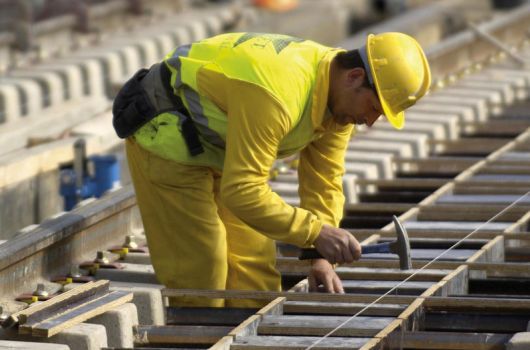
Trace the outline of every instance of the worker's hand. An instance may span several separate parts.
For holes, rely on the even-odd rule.
[[[313,243],[318,252],[331,263],[350,263],[361,258],[361,247],[359,243],[351,233],[343,229],[333,227],[328,225],[324,225],[315,241]]]
[[[333,266],[327,260],[323,259],[313,259],[312,262],[312,266],[308,277],[309,289],[310,292],[317,292],[320,285],[323,285],[324,290],[329,293],[345,293],[340,279],[334,270]]]

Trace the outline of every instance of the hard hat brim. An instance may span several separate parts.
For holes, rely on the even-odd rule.
[[[370,70],[374,79],[374,83],[381,106],[382,106],[383,112],[387,119],[393,127],[399,130],[404,127],[405,119],[405,115],[403,111],[397,112],[392,111],[387,101],[383,98],[380,90],[379,81],[376,73],[373,66],[370,63]],[[369,45],[370,41],[374,38],[374,34],[369,34],[366,41],[367,53],[370,62],[372,58],[372,54]]]
[[[385,100],[381,98],[381,95],[378,90],[378,95],[383,111],[384,114],[387,119],[392,126],[397,129],[400,130],[404,127],[405,121],[405,115],[404,111],[401,111],[396,113],[392,111]]]

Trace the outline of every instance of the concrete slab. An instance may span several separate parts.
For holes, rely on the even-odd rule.
[[[432,121],[426,121],[419,119],[410,118],[407,112],[405,126],[402,130],[408,133],[418,134],[425,135],[431,139],[435,139],[442,140],[447,138],[446,135],[443,124]],[[394,131],[395,129],[389,123],[385,123],[377,126],[377,130]]]
[[[54,343],[55,344],[47,343],[29,342],[0,340],[0,350],[70,350],[70,346]]]
[[[155,275],[154,270],[152,265],[144,265],[136,264],[120,263],[124,269],[111,269],[101,268],[97,270],[94,276],[98,279],[107,279],[113,281],[133,282],[144,283],[148,283],[157,284],[158,282]]]
[[[378,170],[378,178],[390,179],[394,177],[394,173],[392,167],[392,159],[393,155],[389,152],[367,152],[355,151],[347,150],[345,156],[345,163],[370,163],[376,165]]]
[[[530,332],[521,332],[519,333],[515,333],[511,339],[510,339],[506,345],[506,350],[526,350],[530,349]]]
[[[138,315],[136,306],[132,303],[126,303],[87,321],[87,323],[94,324],[98,324],[103,326],[106,328],[107,338],[108,347],[127,348],[131,348],[134,346],[133,337],[133,326],[138,325]]]
[[[400,142],[388,141],[379,141],[367,139],[362,139],[354,137],[350,142],[348,146],[348,150],[354,151],[379,152],[387,152],[391,153],[395,156],[406,157],[412,157],[413,153],[412,145]]]
[[[469,88],[463,87],[451,86],[437,93],[437,96],[449,97],[453,98],[454,97],[459,98],[462,100],[476,99],[478,101],[484,101],[487,108],[486,116],[493,115],[499,115],[503,109],[504,106],[501,92],[468,87]]]
[[[517,200],[522,196],[518,195],[444,195],[437,200],[437,203],[463,203],[486,204],[511,204]],[[530,203],[530,198],[526,197],[521,199],[518,203]]]
[[[71,327],[47,339],[48,342],[55,343],[64,344],[75,350],[99,350],[103,347],[108,347],[107,338],[107,334],[104,326],[96,324],[81,323]]]
[[[460,81],[456,85],[456,87],[463,87],[475,89],[481,89],[485,91],[497,91],[500,95],[500,103],[505,104],[511,104],[517,99],[516,93],[518,88],[524,87],[524,81],[520,79],[515,80],[511,78],[498,80],[490,75],[486,74],[472,78],[466,78]]]
[[[133,294],[133,298],[132,302],[136,307],[139,324],[146,325],[165,325],[165,310],[161,290],[165,286],[158,284],[148,284],[124,282],[116,282],[112,281],[110,287],[111,290],[118,290],[132,292]]]
[[[349,161],[345,163],[345,168],[346,174],[355,175],[359,178],[366,179],[376,179],[380,178],[380,176],[377,165],[373,163],[356,161],[358,162],[349,162]]]
[[[28,78],[37,82],[42,90],[44,105],[44,107],[53,106],[60,104],[65,100],[64,95],[66,88],[66,84],[57,73],[51,72],[41,71],[34,69],[26,69],[24,70],[11,71],[10,76],[15,77]]]
[[[356,184],[357,176],[353,174],[345,174],[343,177],[343,190],[345,197],[345,204],[352,204],[357,203],[359,202],[358,197],[358,193]]]
[[[4,84],[0,81],[0,123],[6,123],[14,121],[22,117],[22,109],[19,92],[16,86],[9,84]]]
[[[3,85],[13,85],[19,92],[19,98],[18,102],[20,105],[20,114],[23,116],[30,116],[40,112],[44,107],[44,98],[45,100],[43,89],[39,86],[38,82],[30,78],[18,77],[12,77],[4,76],[0,82]]]
[[[101,61],[93,58],[69,57],[62,58],[57,61],[58,63],[71,64],[76,65],[80,68],[82,75],[82,87],[84,95],[95,96],[101,96],[105,95],[104,72],[104,68]]]
[[[399,131],[395,130],[391,131],[379,130],[374,129],[365,133],[356,135],[354,139],[363,140],[376,140],[380,143],[392,142],[410,145],[412,152],[412,156],[419,157],[426,157],[429,152],[428,137],[425,135],[411,133],[404,131]]]
[[[433,94],[424,100],[420,100],[416,105],[418,106],[443,105],[452,105],[457,107],[470,108],[473,110],[473,119],[469,120],[464,120],[469,122],[478,121],[484,121],[488,119],[488,107],[487,102],[485,99],[478,97],[473,97],[469,96],[464,98],[459,96],[450,96],[436,93],[438,94]],[[440,90],[441,93],[445,90]]]
[[[459,116],[456,114],[447,113],[443,114],[442,113],[422,112],[412,112],[408,109],[405,115],[406,115],[406,122],[405,127],[406,129],[409,121],[417,121],[443,127],[443,134],[442,139],[446,139],[453,140],[459,138],[460,131]]]
[[[406,111],[409,113],[425,113],[443,115],[457,115],[459,118],[459,122],[470,122],[477,121],[477,118],[475,116],[475,112],[471,106],[459,105],[450,104],[437,101],[432,101],[429,99],[421,104],[417,104],[411,107]]]
[[[83,86],[84,82],[80,67],[74,64],[70,63],[71,64],[51,62],[49,63],[35,66],[35,70],[52,73],[56,74],[60,76],[64,86],[63,97],[66,100],[76,99],[80,98],[84,95]]]
[[[480,228],[480,231],[501,231],[507,228],[513,224],[506,222],[495,222],[484,224],[484,222],[476,222],[448,221],[409,221],[403,224],[406,229],[415,230],[445,231],[449,230],[454,231],[461,231],[470,232],[476,230]]]

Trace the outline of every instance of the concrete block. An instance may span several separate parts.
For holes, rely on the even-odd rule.
[[[458,138],[460,134],[459,116],[456,114],[447,113],[443,114],[442,113],[422,112],[412,112],[408,109],[405,115],[406,115],[406,121],[405,128],[407,131],[409,122],[418,122],[423,123],[430,124],[436,127],[439,126],[443,129],[443,134],[439,139],[445,139],[454,140]],[[438,134],[434,137],[438,139]]]
[[[488,116],[488,110],[487,101],[482,98],[472,97],[450,96],[436,93],[436,94],[429,95],[429,97],[424,100],[423,99],[418,102],[417,105],[453,105],[458,107],[471,108],[473,112],[473,119],[469,120],[464,120],[470,122],[483,121],[487,120]],[[445,90],[440,90],[441,93]]]
[[[526,350],[530,349],[530,332],[521,332],[519,333],[515,333],[511,339],[510,339],[506,345],[506,350]]]
[[[21,98],[18,91],[17,87],[12,84],[5,83],[0,80],[0,123],[5,123],[15,121],[22,117],[22,105]]]
[[[83,83],[84,83],[80,67],[74,64],[70,64],[60,63],[53,62],[53,63],[44,64],[35,66],[36,70],[40,71],[53,73],[59,75],[63,81],[64,90],[63,93],[63,98],[66,100],[82,98],[83,94]]]
[[[403,130],[409,133],[426,135],[430,139],[435,139],[442,140],[447,138],[446,133],[444,129],[444,125],[438,122],[432,121],[424,121],[420,119],[409,118],[409,116],[406,112],[406,119],[405,126]],[[393,126],[388,123],[384,123],[376,126],[377,130],[394,131]]]
[[[95,276],[98,279],[107,279],[113,281],[131,282],[142,283],[146,283],[157,284],[158,282],[155,275],[154,270],[152,265],[144,265],[136,264],[120,263],[123,268],[121,269],[109,269],[101,268],[96,271]]]
[[[67,347],[64,349],[81,350],[99,350],[103,347],[107,347],[107,335],[104,326],[84,323],[80,323],[62,331],[59,333],[49,338],[42,338],[42,341],[51,344],[61,344]],[[36,338],[26,335],[19,335],[17,329],[13,328],[6,329],[0,328],[0,339],[5,340],[25,342],[34,342]],[[57,347],[52,348],[57,350]]]
[[[150,265],[151,261],[149,253],[128,252],[122,261],[126,263],[135,264],[139,264]]]
[[[357,163],[355,162],[364,163],[371,163],[377,166],[379,178],[390,179],[394,177],[394,173],[392,167],[392,153],[386,152],[368,152],[354,151],[348,150],[345,155],[345,161],[348,163]]]
[[[97,48],[93,48],[76,51],[72,56],[76,58],[89,59],[95,59],[100,62],[101,67],[103,67],[103,73],[101,77],[105,88],[105,93],[108,97],[112,97],[112,82],[121,80],[124,75],[123,73],[123,64],[120,57],[120,53],[115,50],[115,48],[110,47],[101,47]]]
[[[378,130],[374,129],[363,134],[359,134],[354,137],[360,140],[376,140],[381,143],[384,143],[388,141],[410,145],[412,152],[412,156],[417,157],[426,157],[429,152],[428,137],[425,135],[410,133],[403,131],[398,132],[394,130],[392,131]]]
[[[357,176],[352,174],[345,174],[343,177],[343,190],[345,197],[345,203],[348,204],[358,203],[358,197],[356,183]]]
[[[433,101],[426,98],[421,100],[415,105],[411,107],[407,110],[406,114],[413,112],[434,114],[443,115],[454,114],[459,117],[459,122],[471,122],[476,121],[475,112],[471,106],[457,105]],[[422,103],[419,103],[424,100],[427,100]]]
[[[387,152],[391,153],[395,156],[406,157],[412,157],[413,155],[412,145],[400,142],[386,141],[380,141],[366,139],[362,139],[354,137],[350,142],[348,146],[348,150],[355,151],[378,152]]]
[[[139,324],[146,325],[165,325],[165,312],[164,305],[161,293],[161,289],[165,286],[158,284],[148,284],[124,282],[111,282],[110,290],[117,290],[133,292],[133,298],[132,303],[136,306]]]
[[[30,342],[14,341],[0,340],[0,350],[70,350],[70,347],[66,345],[46,343]]]
[[[71,327],[47,339],[47,342],[54,343],[64,344],[75,350],[99,350],[103,347],[108,347],[107,338],[107,334],[104,326],[96,324],[81,323]]]
[[[38,82],[30,78],[3,76],[0,84],[9,84],[16,87],[20,92],[20,99],[19,99],[21,114],[23,116],[29,115],[33,115],[41,111],[44,106],[44,92],[39,85]]]
[[[475,89],[481,89],[485,91],[494,91],[500,94],[500,103],[506,105],[512,104],[517,98],[517,89],[523,87],[524,87],[524,80],[519,79],[515,80],[512,78],[497,80],[489,75],[485,74],[479,77],[469,78],[466,78],[460,81],[456,86],[459,87],[463,87]]]
[[[64,93],[66,89],[66,85],[58,74],[54,72],[40,71],[33,69],[26,69],[24,70],[19,70],[11,72],[11,76],[31,79],[37,82],[42,88],[42,92],[44,104],[44,107],[54,106],[64,101]],[[33,98],[32,95],[28,100]]]
[[[87,321],[86,323],[103,325],[106,329],[107,337],[107,342],[109,347],[127,348],[131,348],[134,346],[133,339],[133,326],[138,325],[138,315],[136,306],[131,303],[126,303]]]
[[[345,162],[345,168],[346,174],[350,174],[355,175],[359,178],[366,179],[376,179],[380,178],[377,165],[372,163],[364,162]]]
[[[101,96],[105,95],[105,87],[104,80],[105,76],[102,62],[96,59],[92,58],[69,57],[60,59],[56,62],[60,63],[71,64],[79,66],[82,74],[82,81],[83,95],[96,96]]]
[[[487,106],[487,110],[485,116],[486,118],[493,115],[499,115],[503,111],[504,105],[502,96],[501,92],[497,91],[490,91],[483,89],[480,90],[469,87],[470,88],[463,87],[451,86],[438,93],[437,96],[450,97],[456,97],[465,100],[469,100],[471,99],[483,102]]]
[[[404,227],[409,230],[441,231],[445,231],[449,230],[454,231],[461,231],[470,232],[480,227],[480,231],[502,231],[512,225],[511,223],[498,223],[496,222],[485,224],[482,222],[472,222],[450,221],[409,221],[404,223]]]

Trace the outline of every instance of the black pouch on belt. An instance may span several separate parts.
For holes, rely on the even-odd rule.
[[[114,101],[112,110],[113,114],[113,125],[117,135],[121,138],[125,138],[131,135],[146,123],[154,118],[158,113],[141,84],[140,82],[145,75],[150,71],[146,69],[141,69],[135,73],[133,77],[128,80],[118,93]]]

